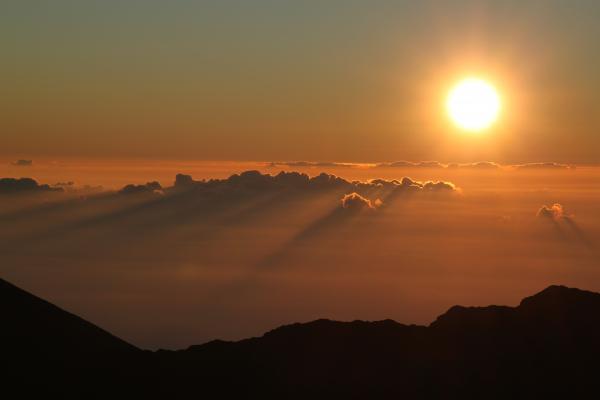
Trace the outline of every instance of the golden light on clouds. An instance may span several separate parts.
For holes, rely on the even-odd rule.
[[[480,132],[491,126],[498,118],[501,106],[500,98],[495,88],[489,83],[481,79],[471,77],[460,81],[450,92],[448,96],[446,105],[449,116],[456,125],[465,131],[474,132]]]

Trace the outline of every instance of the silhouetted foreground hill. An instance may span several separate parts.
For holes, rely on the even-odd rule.
[[[29,398],[34,394],[45,394],[53,398],[80,398],[97,397],[108,392],[106,385],[117,386],[134,381],[128,370],[129,365],[137,362],[144,352],[88,322],[20,289],[0,279],[0,344],[2,351],[3,370],[0,387],[5,391],[8,387],[18,390],[22,397],[12,395],[5,398]]]
[[[260,337],[234,342],[215,341],[179,351],[141,351],[89,323],[0,280],[0,305],[2,313],[2,330],[3,362],[10,367],[10,373],[3,376],[3,388],[53,398],[270,398],[466,398],[592,398],[600,395],[600,294],[553,285],[534,296],[524,299],[518,307],[453,307],[428,327],[400,324],[390,320],[371,322],[339,322],[322,320],[280,327]]]

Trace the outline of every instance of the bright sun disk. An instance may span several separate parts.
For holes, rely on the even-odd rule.
[[[495,88],[490,84],[483,80],[476,78],[467,78],[458,83],[450,92],[447,99],[447,110],[452,120],[461,128],[467,131],[478,132],[490,127],[497,120],[500,109],[500,98]]]

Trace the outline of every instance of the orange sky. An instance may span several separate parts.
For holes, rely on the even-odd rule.
[[[327,160],[369,162],[404,159],[413,160],[527,162],[539,161],[599,162],[599,91],[597,42],[600,7],[595,1],[561,2],[482,1],[365,2],[355,1],[281,4],[268,1],[219,3],[161,2],[94,2],[94,6],[62,1],[35,5],[11,0],[0,16],[1,43],[5,52],[0,70],[4,94],[0,100],[0,153],[10,158],[77,157],[236,160]],[[465,135],[450,124],[443,108],[444,97],[455,82],[467,75],[477,75],[492,81],[503,97],[503,112],[497,124],[483,135]]]

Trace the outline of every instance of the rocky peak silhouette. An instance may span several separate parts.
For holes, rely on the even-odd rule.
[[[416,398],[485,398],[594,397],[600,394],[597,378],[600,353],[600,294],[561,286],[551,286],[521,302],[518,306],[452,307],[428,326],[404,325],[391,320],[339,322],[324,319],[282,326],[257,337],[234,342],[214,341],[177,351],[142,351],[92,324],[0,279],[0,309],[3,321],[0,337],[3,348],[3,362],[11,368],[4,376],[4,391],[17,391],[22,397],[69,398],[141,398],[152,399],[201,397],[236,398],[242,396],[253,398],[366,398],[383,399],[401,397]]]

